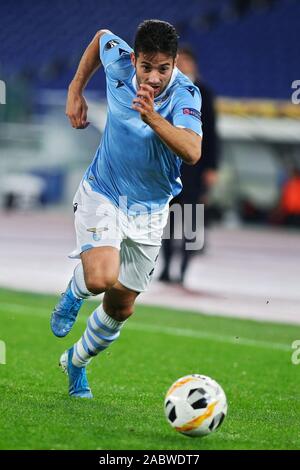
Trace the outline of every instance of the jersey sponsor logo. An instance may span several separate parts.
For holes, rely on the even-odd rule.
[[[109,50],[118,45],[119,43],[119,41],[115,40],[112,40],[108,41],[105,45],[105,50]]]
[[[199,111],[193,108],[183,108],[183,114],[188,115],[190,115],[200,120],[201,120],[201,115]]]

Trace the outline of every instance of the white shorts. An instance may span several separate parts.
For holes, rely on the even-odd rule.
[[[120,249],[120,270],[118,279],[124,286],[137,292],[144,292],[150,284],[161,244],[163,230],[167,222],[169,210],[168,205],[160,212],[129,215],[122,211],[104,196],[92,190],[88,182],[82,181],[74,197],[73,203],[75,215],[75,226],[77,242],[77,247],[68,257],[73,258],[80,258],[81,253],[95,247],[110,246]]]

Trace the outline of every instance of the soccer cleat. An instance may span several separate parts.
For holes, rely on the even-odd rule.
[[[72,360],[74,346],[64,352],[60,358],[59,365],[62,369],[69,377],[69,394],[71,397],[86,398],[93,398],[91,390],[88,383],[86,372],[86,367],[79,368],[73,365]]]
[[[50,323],[53,334],[58,337],[63,337],[67,335],[73,326],[75,322],[77,316],[84,299],[79,299],[74,296],[71,289],[71,280],[67,288],[65,293],[63,293],[59,302],[55,307],[52,314]]]

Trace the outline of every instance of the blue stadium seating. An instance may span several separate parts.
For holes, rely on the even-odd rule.
[[[101,28],[109,28],[132,44],[134,33],[139,22],[146,18],[160,18],[171,22],[177,26],[182,42],[190,42],[197,54],[203,75],[218,94],[236,97],[256,97],[289,98],[291,93],[291,81],[300,78],[297,52],[300,11],[300,2],[296,0],[278,0],[273,2],[272,7],[258,9],[252,8],[240,18],[232,14],[233,0],[166,0],[155,2],[148,0],[51,0],[20,0],[16,2],[0,1],[0,77],[21,73],[25,73],[32,78],[38,87],[65,88],[73,74],[80,55],[96,31]],[[103,89],[105,85],[103,76],[92,80],[91,87]]]

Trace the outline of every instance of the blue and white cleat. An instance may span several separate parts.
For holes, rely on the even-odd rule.
[[[62,369],[69,377],[69,394],[71,397],[86,398],[93,398],[91,390],[88,383],[86,372],[86,367],[79,368],[73,365],[72,360],[74,346],[64,352],[60,358],[59,365]]]
[[[50,325],[51,323],[51,329],[54,335],[58,337],[63,337],[67,335],[72,328],[74,324],[81,306],[84,300],[85,299],[79,299],[73,295],[71,288],[71,280],[67,288],[65,293],[63,293],[59,302],[55,307],[51,316]]]

